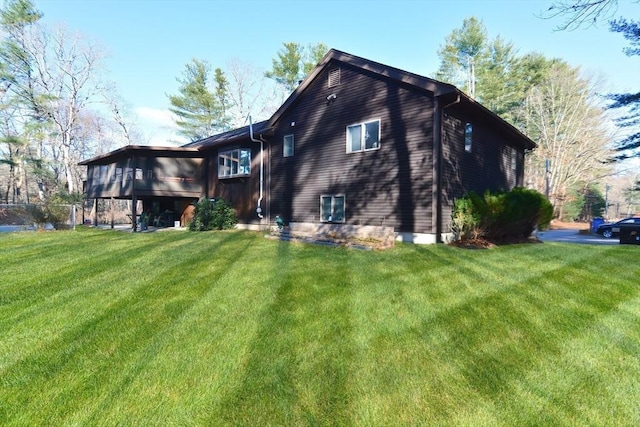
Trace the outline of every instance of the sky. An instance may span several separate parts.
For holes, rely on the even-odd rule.
[[[433,76],[439,65],[438,49],[453,30],[460,27],[465,18],[473,16],[483,21],[490,40],[498,36],[514,44],[520,54],[539,52],[548,57],[560,58],[588,73],[605,78],[603,93],[640,91],[640,56],[628,57],[622,51],[628,44],[621,34],[610,32],[606,23],[570,31],[556,31],[563,19],[541,19],[541,14],[551,5],[552,0],[302,0],[294,1],[238,0],[34,0],[37,9],[44,13],[43,24],[53,27],[63,25],[102,47],[108,54],[105,63],[120,95],[135,112],[149,144],[166,145],[177,138],[170,128],[168,94],[178,94],[178,83],[186,64],[196,57],[224,69],[227,62],[235,58],[266,71],[284,42],[296,41],[305,45],[322,42],[332,48],[428,77]],[[634,0],[619,0],[615,16],[640,19],[640,4]]]

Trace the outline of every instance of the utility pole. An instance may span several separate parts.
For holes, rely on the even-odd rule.
[[[608,205],[609,207],[608,198],[608,192],[610,188],[611,187],[607,184],[605,184],[605,206],[604,215],[605,219],[608,219]]]

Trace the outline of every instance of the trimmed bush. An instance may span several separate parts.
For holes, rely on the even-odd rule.
[[[458,240],[465,240],[481,238],[494,242],[501,242],[513,240],[521,240],[530,236],[536,227],[543,229],[547,228],[552,217],[553,209],[549,201],[537,191],[523,188],[515,188],[508,192],[492,193],[487,191],[482,198],[472,191],[455,202],[452,217],[452,228]]]
[[[217,230],[230,229],[234,228],[237,223],[237,218],[233,209],[228,203],[221,199],[214,201],[203,197],[195,206],[195,210],[193,219],[189,225],[189,231],[200,231]]]

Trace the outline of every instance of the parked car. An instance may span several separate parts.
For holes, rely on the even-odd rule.
[[[602,224],[597,227],[597,233],[603,235],[603,237],[608,238],[615,237],[619,235],[620,231],[620,226],[624,224],[634,224],[640,226],[640,217],[629,217],[631,218],[626,218],[614,223],[606,223]]]

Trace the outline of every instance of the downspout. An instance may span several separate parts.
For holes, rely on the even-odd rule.
[[[436,216],[435,221],[436,227],[435,231],[436,237],[436,243],[442,243],[442,156],[444,122],[443,118],[445,109],[460,102],[461,99],[459,91],[455,100],[441,107],[440,104],[440,98],[437,97],[436,107],[438,110],[435,115],[439,123],[435,127],[435,131],[437,132],[436,139],[434,146],[434,150],[436,185],[436,196],[435,205]]]
[[[248,115],[249,120],[250,140],[253,142],[260,143],[260,176],[259,193],[259,197],[256,210],[258,218],[262,219],[263,218],[261,205],[263,197],[263,192],[264,174],[263,170],[264,166],[264,141],[261,135],[259,140],[254,138],[252,123],[251,115]]]
[[[132,184],[131,182],[132,188],[132,224],[133,228],[132,232],[136,233],[137,229],[137,206],[136,183],[136,171],[137,167],[135,154],[132,154]]]

